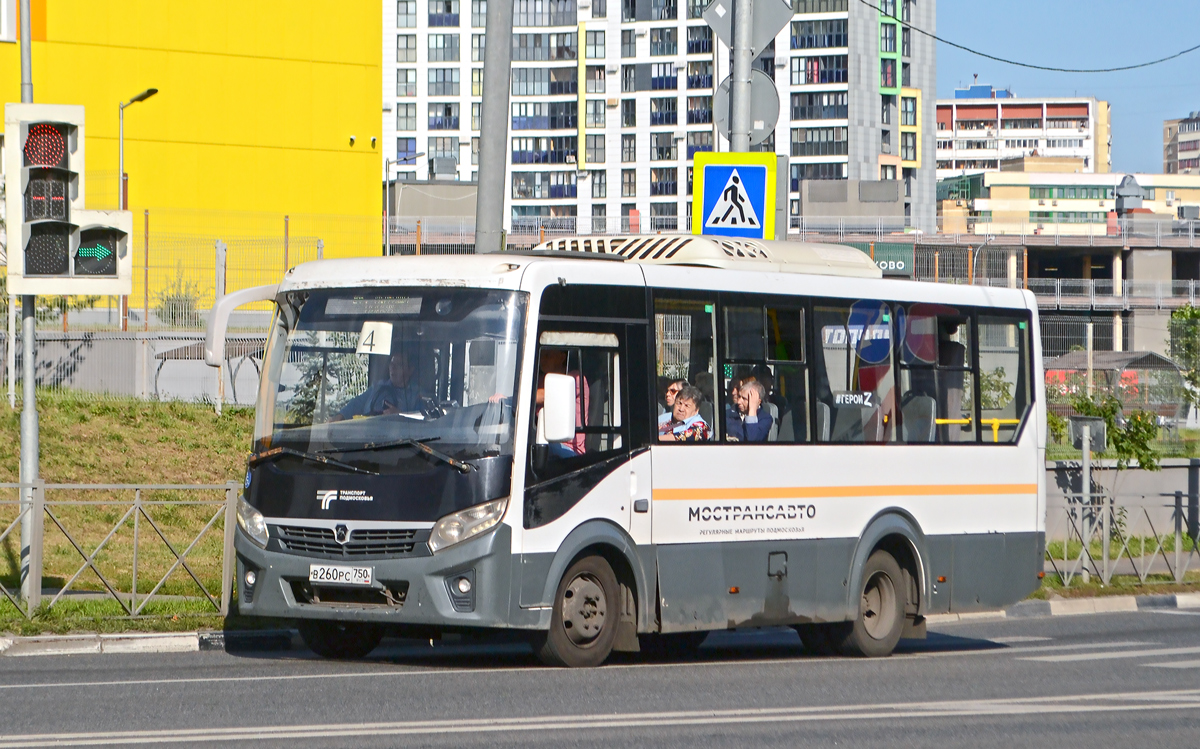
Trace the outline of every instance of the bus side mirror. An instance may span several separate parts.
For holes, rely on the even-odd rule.
[[[205,345],[204,350],[206,363],[213,367],[221,367],[225,359],[225,342],[228,319],[233,310],[241,306],[261,301],[273,300],[276,296],[279,284],[274,284],[247,288],[224,295],[215,300],[207,322]]]
[[[573,376],[558,374],[546,374],[544,382],[544,408],[542,416],[546,441],[550,443],[558,443],[572,440],[575,436],[576,408],[576,381]]]

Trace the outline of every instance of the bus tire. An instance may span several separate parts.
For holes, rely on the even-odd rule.
[[[900,639],[905,619],[906,590],[901,569],[890,553],[877,549],[867,560],[861,573],[862,587],[859,597],[859,610],[856,618],[848,629],[838,648],[845,655],[868,657],[885,657],[891,654]]]
[[[613,648],[620,612],[620,589],[615,575],[609,563],[601,556],[589,556],[575,562],[564,575],[556,592],[549,631],[540,634],[535,644],[535,654],[547,665],[575,668],[599,666],[606,660]]]
[[[305,619],[298,622],[297,626],[302,640],[314,653],[324,658],[337,659],[354,659],[363,658],[378,646],[383,637],[383,627],[368,623]]]

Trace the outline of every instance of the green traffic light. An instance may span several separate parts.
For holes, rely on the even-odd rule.
[[[113,253],[110,249],[101,244],[90,247],[80,247],[77,254],[81,257],[90,258],[101,260],[108,258]]]

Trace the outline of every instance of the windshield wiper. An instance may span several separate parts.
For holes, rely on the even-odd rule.
[[[376,472],[359,468],[349,464],[317,454],[302,451],[286,447],[276,447],[250,456],[249,464],[254,465],[283,456],[291,456],[299,459],[345,470],[355,473],[377,476],[381,474]]]
[[[412,438],[376,443],[368,443],[358,447],[342,449],[331,449],[320,451],[325,454],[331,452],[342,453],[373,451],[398,447],[414,447],[428,455],[443,461],[463,473],[467,473],[477,470],[476,466],[448,455],[431,447],[426,443],[439,440],[441,437],[428,437],[417,439]]]

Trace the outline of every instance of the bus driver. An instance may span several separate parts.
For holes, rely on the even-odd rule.
[[[332,417],[331,421],[339,421],[361,416],[420,412],[422,408],[422,401],[416,376],[417,370],[418,352],[414,350],[403,350],[393,353],[389,361],[388,378],[374,383],[364,392],[349,401]]]

